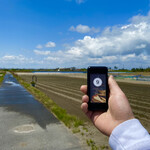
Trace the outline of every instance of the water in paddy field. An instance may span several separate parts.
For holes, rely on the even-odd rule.
[[[0,107],[3,107],[9,111],[17,112],[26,116],[29,116],[43,128],[45,129],[47,124],[48,124],[52,121],[48,118],[51,116],[52,116],[47,109],[33,97],[24,87],[20,85],[16,79],[14,78],[12,74],[8,73],[7,73],[4,78],[2,85],[0,88]],[[57,120],[53,117],[54,119],[52,120]],[[42,119],[41,117],[42,114]]]
[[[136,75],[128,76],[130,75],[125,76],[121,75],[114,75],[115,78],[120,79],[128,79],[140,81],[150,81],[150,76]]]

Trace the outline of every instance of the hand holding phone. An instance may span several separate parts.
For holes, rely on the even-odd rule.
[[[108,71],[107,67],[98,67],[90,66],[89,68],[88,66],[87,77],[88,92],[89,100],[88,105],[88,109],[93,111],[96,110],[105,110],[105,112],[108,108],[108,95],[109,91],[108,86]]]
[[[135,118],[134,117],[130,105],[127,98],[114,79],[113,76],[110,76],[108,80],[109,90],[110,90],[109,95],[109,108],[108,105],[108,100],[106,100],[106,104],[104,103],[96,103],[90,102],[92,96],[90,92],[90,86],[89,85],[88,90],[86,85],[81,86],[81,91],[85,94],[82,98],[82,101],[81,108],[83,111],[87,116],[100,131],[104,134],[109,136],[112,132],[115,127],[121,123],[127,120]],[[87,89],[89,92],[88,92],[90,96],[91,97],[87,96],[87,95]],[[106,109],[107,108],[110,110],[106,111]],[[93,70],[91,73],[93,74]],[[105,111],[105,112],[103,111],[104,109]],[[90,84],[89,81],[88,83]],[[94,111],[97,110],[99,111]],[[107,96],[108,98],[108,95]]]

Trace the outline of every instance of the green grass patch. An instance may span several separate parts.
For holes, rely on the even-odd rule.
[[[80,129],[79,128],[76,128],[72,129],[72,132],[75,133],[79,133],[80,131]]]
[[[106,145],[103,145],[99,148],[102,150],[106,150],[110,148]]]
[[[99,150],[99,149],[95,144],[95,142],[91,139],[90,139],[86,141],[88,146],[92,147],[91,148],[91,150]]]
[[[5,74],[5,72],[1,72],[0,75],[0,86],[3,81]]]
[[[85,127],[83,127],[83,131],[84,129],[87,133],[88,131],[89,130]]]

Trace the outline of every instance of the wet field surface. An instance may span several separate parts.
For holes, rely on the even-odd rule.
[[[16,80],[11,74],[6,74],[4,80],[0,89],[0,141],[0,149],[7,150],[19,150],[23,149],[38,150],[47,150],[52,149],[56,150],[77,149],[81,149],[77,138],[72,135],[64,126],[64,125],[59,122],[42,104],[35,100],[33,96],[24,89]]]

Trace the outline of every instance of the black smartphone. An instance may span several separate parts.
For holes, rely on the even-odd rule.
[[[87,79],[88,91],[87,93],[89,97],[88,108],[88,109],[93,111],[97,110],[101,110],[106,111],[108,108],[108,97],[109,93],[108,82],[108,71],[107,67],[103,67],[91,66],[87,68]]]

